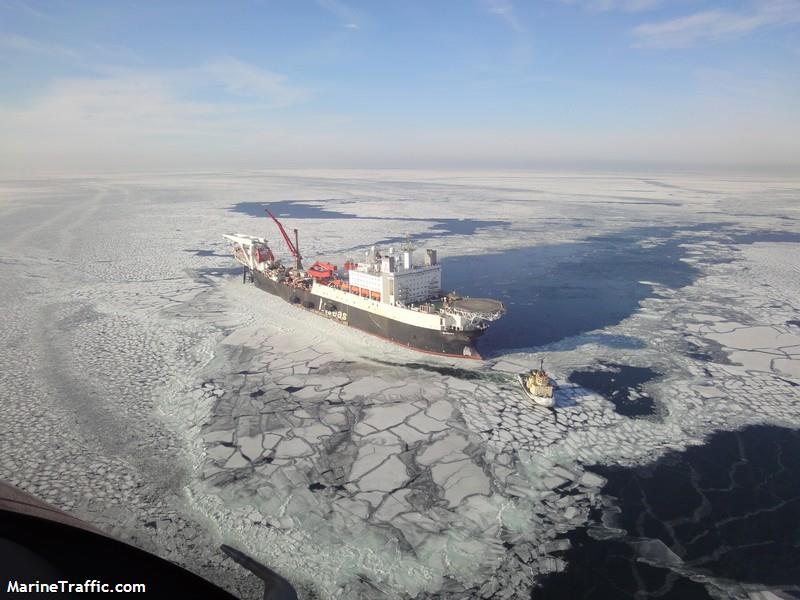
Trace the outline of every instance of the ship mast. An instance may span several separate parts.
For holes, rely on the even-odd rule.
[[[294,234],[295,242],[294,246],[295,268],[298,272],[302,269],[301,258],[299,247],[299,239],[298,228],[293,229]]]
[[[295,269],[299,272],[302,268],[302,258],[299,251],[299,243],[298,230],[294,228],[295,243],[293,244],[283,226],[269,209],[264,209],[277,225],[284,240],[291,253],[295,259]]]

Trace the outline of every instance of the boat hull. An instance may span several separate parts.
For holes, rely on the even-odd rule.
[[[357,307],[338,302],[333,308],[330,301],[302,288],[297,288],[273,280],[258,271],[252,271],[253,281],[257,287],[298,307],[342,324],[379,337],[418,351],[462,358],[477,359],[481,358],[475,346],[476,340],[484,332],[480,330],[468,332],[445,332],[402,323]]]

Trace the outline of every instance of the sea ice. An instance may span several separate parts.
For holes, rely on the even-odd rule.
[[[798,242],[737,242],[739,233],[795,232],[797,180],[781,181],[781,196],[772,181],[756,178],[594,176],[387,172],[378,173],[149,174],[0,183],[0,263],[5,324],[0,334],[0,387],[5,391],[0,456],[0,477],[96,525],[187,566],[245,598],[259,597],[259,585],[214,550],[223,541],[242,548],[289,578],[306,598],[393,597],[527,597],[542,574],[565,569],[562,534],[586,522],[590,509],[603,505],[603,479],[585,469],[588,464],[637,464],[702,441],[710,432],[762,421],[800,426],[800,358]],[[441,257],[503,252],[528,244],[552,247],[657,224],[670,230],[638,239],[639,248],[658,248],[677,235],[697,274],[687,286],[658,285],[658,273],[641,274],[651,294],[618,323],[552,343],[548,347],[505,352],[482,363],[427,357],[309,314],[244,284],[219,235],[226,231],[264,233],[281,248],[268,222],[229,210],[232,197],[311,200],[373,220],[350,219],[346,234],[331,219],[298,220],[305,256],[356,256],[379,235],[388,238],[429,231],[434,222],[397,220],[399,202],[405,215],[509,221],[512,229],[480,227],[474,234],[436,237]],[[653,368],[664,375],[646,389],[658,407],[648,418],[627,419],[601,394],[565,382],[570,373],[604,361]],[[543,353],[559,387],[553,412],[523,401],[512,376],[537,365]],[[419,365],[468,371],[468,378],[410,366]],[[672,557],[648,540],[641,555]],[[553,272],[553,284],[566,286],[569,273]],[[524,323],[535,339],[537,323]]]

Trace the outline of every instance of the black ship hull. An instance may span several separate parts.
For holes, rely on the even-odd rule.
[[[478,330],[467,332],[446,332],[424,328],[396,321],[380,315],[344,303],[334,305],[330,301],[302,288],[297,288],[274,281],[258,271],[251,271],[252,279],[257,287],[298,307],[342,324],[382,338],[418,351],[462,358],[481,359],[475,345],[476,340],[484,331]]]

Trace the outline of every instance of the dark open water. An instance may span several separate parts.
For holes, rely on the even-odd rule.
[[[588,370],[572,372],[568,377],[569,381],[596,392],[602,395],[613,403],[617,412],[622,415],[632,417],[649,416],[655,413],[655,400],[644,393],[642,385],[658,377],[658,373],[652,369],[614,363],[601,362],[598,366]]]
[[[663,228],[631,229],[615,236],[597,236],[582,242],[519,249],[501,253],[447,258],[443,260],[443,285],[463,295],[492,297],[505,301],[508,312],[502,319],[492,325],[479,343],[480,352],[485,356],[541,346],[619,323],[638,309],[640,301],[654,294],[652,286],[640,281],[648,281],[674,288],[689,285],[696,277],[699,271],[681,260],[686,251],[678,245],[683,241],[675,230]],[[641,248],[639,241],[658,237],[660,245]]]
[[[691,579],[724,580],[786,590],[796,596],[800,593],[800,431],[770,426],[752,426],[736,432],[714,433],[705,445],[671,453],[651,465],[635,468],[597,466],[590,469],[609,479],[602,492],[613,499],[619,513],[595,516],[595,532],[617,527],[625,533],[613,539],[596,539],[590,535],[591,527],[567,534],[573,545],[563,556],[569,564],[565,572],[546,577],[531,598],[707,598],[705,587]],[[722,589],[731,588],[722,580]]]
[[[274,224],[264,210],[269,209],[287,228],[289,224],[283,222],[283,217],[290,219],[359,219],[363,218],[353,214],[325,209],[317,203],[309,204],[296,201],[265,202],[241,202],[232,206],[231,210],[257,217],[265,217],[264,227],[275,228]],[[505,228],[511,224],[507,221],[499,221],[449,218],[441,219],[432,218],[428,219],[399,216],[395,217],[363,217],[365,219],[377,221],[394,221],[433,223],[432,230],[422,233],[408,235],[411,241],[457,235],[472,235],[479,229],[491,227]],[[377,239],[369,244],[384,245],[400,243],[406,240],[405,236]]]

